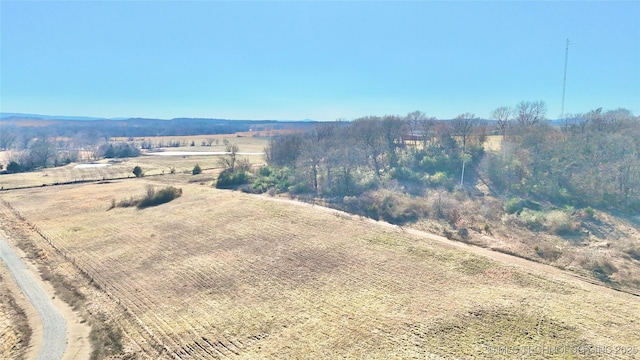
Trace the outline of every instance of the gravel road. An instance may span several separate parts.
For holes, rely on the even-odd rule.
[[[8,246],[4,239],[0,237],[0,258],[4,263],[19,287],[35,308],[42,321],[43,327],[43,338],[42,347],[38,355],[37,360],[61,360],[67,344],[67,323],[60,313],[54,306],[49,297],[36,281],[33,275],[17,255],[12,248]]]

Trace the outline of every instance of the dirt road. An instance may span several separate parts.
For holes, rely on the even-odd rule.
[[[67,343],[67,325],[66,321],[58,310],[53,304],[50,298],[36,280],[25,264],[21,260],[11,247],[0,236],[0,258],[4,263],[6,267],[19,287],[28,299],[33,305],[42,322],[43,328],[42,346],[37,357],[38,360],[58,360],[63,358]]]

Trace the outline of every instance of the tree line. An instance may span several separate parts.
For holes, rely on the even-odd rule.
[[[629,212],[640,211],[640,120],[624,109],[606,111],[599,109],[565,118],[560,125],[553,125],[546,119],[546,104],[541,101],[523,101],[512,107],[499,107],[492,114],[493,122],[489,123],[469,113],[462,114],[451,120],[440,121],[419,111],[402,116],[395,115],[362,117],[353,121],[317,124],[313,130],[274,138],[265,150],[268,168],[261,171],[253,186],[253,191],[266,191],[270,189],[295,193],[307,193],[339,201],[345,197],[362,196],[382,188],[413,196],[421,196],[437,189],[449,191],[460,189],[472,192],[478,181],[485,183],[495,196],[503,198],[517,196],[562,206],[590,206],[614,209]],[[485,150],[484,144],[489,134],[501,134],[500,150]]]
[[[582,114],[573,115],[563,120],[559,126],[553,126],[541,121],[525,123],[518,121],[518,109],[500,108],[503,139],[500,151],[489,152],[483,161],[481,174],[488,179],[497,193],[511,193],[550,201],[554,203],[578,206],[593,206],[630,212],[640,212],[640,118],[623,109],[605,111],[601,108]]]

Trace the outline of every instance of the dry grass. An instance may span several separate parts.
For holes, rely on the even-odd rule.
[[[145,141],[155,144],[161,142],[167,144],[171,142],[175,142],[186,143],[188,146],[174,147],[167,148],[167,150],[176,151],[224,151],[223,141],[226,140],[239,146],[241,152],[262,152],[269,141],[261,132],[259,137],[257,132],[238,132],[240,133],[228,134],[198,135],[186,136],[168,136],[146,137],[137,137],[133,138],[133,142],[139,145]],[[217,145],[215,142],[210,146],[202,146],[202,141],[206,142],[209,139],[218,140]],[[129,138],[112,138],[111,141],[129,141]],[[268,133],[273,136],[278,133]],[[193,142],[196,146],[189,146]],[[287,133],[291,131],[285,131],[282,133]]]
[[[503,139],[502,135],[488,135],[487,138],[486,142],[484,144],[484,149],[486,150],[497,151],[501,149],[502,138]]]
[[[0,358],[5,359],[20,359],[24,358],[26,349],[31,335],[31,329],[29,328],[28,321],[23,309],[18,306],[8,286],[7,281],[12,281],[6,278],[10,275],[0,263]]]
[[[239,358],[423,358],[433,357],[492,358],[499,347],[532,346],[631,346],[640,351],[640,303],[639,298],[576,280],[556,278],[532,268],[503,265],[492,260],[411,235],[395,227],[376,225],[370,221],[307,206],[283,203],[264,198],[192,184],[182,184],[183,196],[162,206],[142,210],[117,208],[106,212],[112,199],[143,193],[151,178],[109,183],[40,188],[2,193],[0,197],[13,205],[81,269],[86,272],[100,290],[86,286],[78,290],[86,295],[86,308],[106,315],[112,325],[122,329],[123,354],[147,358],[210,358],[236,354]],[[549,358],[549,354],[531,354],[530,358]],[[75,268],[67,266],[65,271],[72,273]]]

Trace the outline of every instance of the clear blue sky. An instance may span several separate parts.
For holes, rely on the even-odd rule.
[[[210,117],[236,119],[351,119],[365,115],[404,114],[417,109],[443,120],[467,112],[486,118],[496,106],[512,106],[522,100],[544,100],[548,107],[548,118],[560,115],[566,38],[570,39],[565,113],[578,113],[601,107],[608,109],[624,107],[640,115],[640,1],[562,2],[551,1],[513,2],[492,1],[482,2],[425,1],[391,2],[335,1],[259,2],[195,1],[189,2],[149,1],[47,1],[0,1],[1,20],[0,111],[8,112],[109,117]]]

